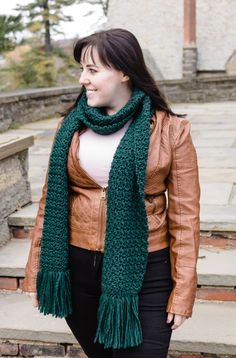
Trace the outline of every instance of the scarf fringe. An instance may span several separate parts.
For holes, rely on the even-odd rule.
[[[42,269],[38,272],[37,277],[37,292],[39,304],[39,311],[45,315],[52,314],[53,316],[62,318],[72,313],[71,297],[70,274],[69,270],[64,272],[50,272]]]
[[[94,343],[97,342],[104,344],[104,348],[114,348],[112,349],[126,348],[140,345],[142,342],[142,333],[141,324],[138,315],[138,295],[122,297],[108,296],[105,294],[101,294],[98,313],[98,325],[96,335],[94,339]]]

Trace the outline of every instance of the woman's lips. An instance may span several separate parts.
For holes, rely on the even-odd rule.
[[[86,94],[89,95],[93,94],[93,93],[97,91],[95,90],[86,90]]]

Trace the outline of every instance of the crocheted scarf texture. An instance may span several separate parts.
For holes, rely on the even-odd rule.
[[[85,125],[97,133],[105,135],[115,132],[124,126],[127,121],[133,120],[120,142],[114,155],[109,175],[107,195],[107,213],[106,232],[102,273],[102,292],[99,305],[97,331],[93,341],[103,344],[105,348],[124,348],[136,346],[142,343],[142,332],[138,312],[138,294],[141,288],[146,268],[148,252],[148,227],[144,197],[146,170],[150,137],[150,119],[153,113],[150,98],[142,90],[135,88],[129,102],[114,115],[107,115],[102,108],[88,106],[86,94],[84,90],[77,105],[64,120],[55,138],[50,157],[49,166],[48,183],[42,239],[41,243],[40,268],[37,277],[37,290],[40,312],[62,318],[70,314],[72,310],[69,266],[68,261],[68,240],[69,184],[67,170],[67,162],[69,149],[73,135],[81,126]]]

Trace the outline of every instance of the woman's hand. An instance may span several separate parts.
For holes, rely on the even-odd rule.
[[[38,307],[37,293],[35,292],[25,292],[26,295],[32,298],[32,302],[34,307]]]
[[[173,330],[177,328],[181,325],[182,325],[185,320],[187,317],[182,315],[170,313],[168,313],[167,319],[167,323],[169,323],[173,320],[174,320],[174,324],[171,326],[171,330],[172,328]]]

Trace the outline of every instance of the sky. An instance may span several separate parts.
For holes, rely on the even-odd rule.
[[[73,22],[65,22],[61,23],[61,29],[65,34],[52,35],[54,39],[72,38],[77,36],[82,37],[90,34],[98,29],[106,20],[103,14],[102,7],[99,5],[92,5],[87,3],[83,3],[65,7],[63,11],[65,15],[69,15],[73,17]],[[4,1],[2,0],[0,4],[0,14],[13,15],[17,15],[17,12],[13,10],[17,4],[24,5],[32,2],[28,0],[10,0]],[[89,16],[85,16],[88,12]]]

